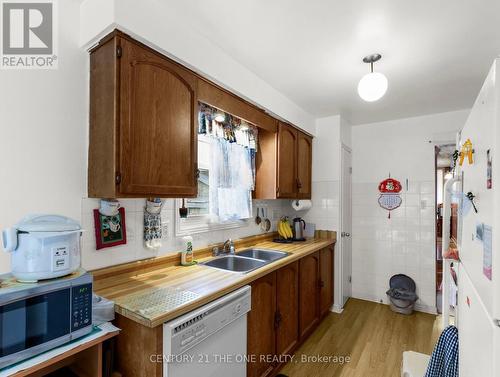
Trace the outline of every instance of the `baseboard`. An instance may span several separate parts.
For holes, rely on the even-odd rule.
[[[438,315],[436,306],[432,306],[419,304],[415,304],[415,305],[414,309],[417,311],[435,315]]]
[[[417,303],[414,308],[415,311],[431,314],[436,315],[438,314],[436,306],[432,306],[419,304]],[[359,295],[357,296],[353,296],[353,298],[369,301],[378,303],[386,305],[390,305],[382,300],[381,299],[377,297],[365,295]]]
[[[344,309],[343,308],[338,306],[339,305],[333,305],[330,309],[331,312],[335,313],[340,314],[342,313]]]

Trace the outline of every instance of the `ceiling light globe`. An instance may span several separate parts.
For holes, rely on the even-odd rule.
[[[373,102],[378,100],[383,97],[387,90],[388,86],[388,81],[386,76],[381,73],[377,72],[371,72],[362,77],[358,85],[358,93],[360,97],[364,100],[368,102]]]

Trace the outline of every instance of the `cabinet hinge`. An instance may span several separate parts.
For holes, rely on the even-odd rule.
[[[121,58],[122,56],[122,47],[118,45],[116,48],[116,56],[117,58]]]
[[[349,276],[348,280],[350,284],[351,282],[352,284],[352,276]]]
[[[117,172],[115,176],[115,184],[117,184],[117,185],[121,183],[122,177],[120,172]]]

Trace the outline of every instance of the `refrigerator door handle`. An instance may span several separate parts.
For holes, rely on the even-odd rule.
[[[442,253],[444,253],[448,250],[450,242],[450,228],[451,206],[451,191],[454,183],[459,181],[459,177],[455,176],[444,183],[443,209],[442,213],[443,217],[442,234]],[[450,271],[451,265],[451,261],[443,258],[442,290],[442,321],[443,327],[447,327],[449,324],[449,314],[450,304],[449,300],[450,294],[450,289],[451,275]]]

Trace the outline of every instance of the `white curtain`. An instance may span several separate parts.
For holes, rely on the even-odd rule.
[[[254,184],[252,164],[252,152],[249,148],[236,143],[232,143],[222,138],[212,137],[211,140],[210,154],[211,160],[209,174],[209,204],[212,221],[222,222],[234,220],[245,219],[252,217],[252,200],[251,193]]]

